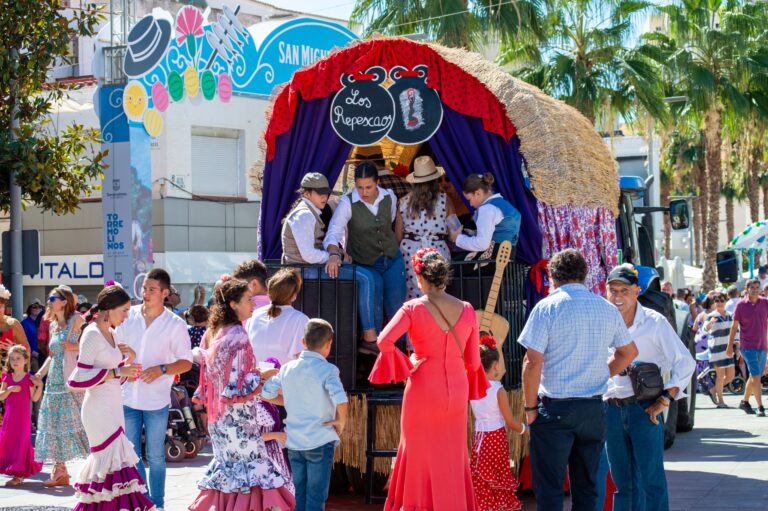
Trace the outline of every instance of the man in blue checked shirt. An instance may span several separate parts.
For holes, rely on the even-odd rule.
[[[624,370],[637,355],[637,349],[618,310],[603,298],[590,292],[583,284],[588,272],[586,261],[577,250],[567,249],[554,255],[549,261],[548,268],[554,291],[534,307],[517,341],[527,349],[522,374],[526,416],[530,429],[530,450],[533,484],[539,511],[562,510],[564,481],[568,468],[573,511],[594,511],[597,497],[596,474],[605,439],[606,423],[602,399],[610,377]],[[614,348],[614,353],[608,358],[609,348]]]
[[[328,493],[335,448],[345,427],[347,419],[347,396],[342,385],[337,367],[326,360],[330,352],[333,339],[333,329],[329,323],[321,319],[310,319],[306,326],[303,341],[305,349],[298,358],[283,365],[279,374],[267,380],[262,390],[262,398],[276,404],[285,406],[287,413],[286,425],[288,454],[296,491],[296,511],[312,511],[323,510]]]

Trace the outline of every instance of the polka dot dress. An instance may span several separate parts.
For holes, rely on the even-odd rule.
[[[408,208],[410,196],[404,197],[399,204],[399,211],[403,221],[405,236],[400,245],[407,271],[407,300],[423,296],[418,287],[416,275],[411,264],[411,258],[420,248],[434,247],[450,262],[450,251],[445,241],[438,238],[447,234],[446,219],[446,206],[447,198],[444,193],[440,193],[435,209],[435,216],[427,216],[427,211],[420,211],[416,218],[409,217]]]
[[[518,484],[511,472],[507,438],[505,428],[501,428],[490,432],[478,432],[474,433],[471,461],[471,475],[479,511],[515,511],[520,510],[522,506],[515,493]]]

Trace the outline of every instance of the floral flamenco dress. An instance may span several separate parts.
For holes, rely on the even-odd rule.
[[[221,329],[210,347],[203,349],[200,385],[197,390],[195,400],[205,404],[208,411],[209,430],[214,456],[205,473],[198,483],[200,493],[189,507],[190,511],[289,511],[295,509],[295,498],[292,492],[291,476],[284,464],[279,462],[275,453],[271,453],[260,434],[274,426],[259,402],[261,379],[247,333],[241,325],[231,325]]]
[[[73,511],[146,511],[155,509],[154,505],[144,494],[146,487],[136,468],[138,461],[133,445],[124,434],[124,417],[122,404],[121,381],[116,379],[105,380],[109,370],[124,366],[124,359],[119,349],[109,343],[94,323],[85,328],[81,341],[77,366],[68,382],[69,386],[86,390],[82,411],[82,420],[90,446],[90,454],[75,483],[76,496],[79,502]]]
[[[52,360],[47,377],[39,414],[35,449],[37,460],[62,463],[81,458],[86,458],[89,452],[88,441],[81,419],[81,410],[84,394],[67,390],[64,359],[66,352],[64,343],[68,342],[73,322],[74,316],[68,323],[66,328],[59,330],[52,328],[49,349]]]

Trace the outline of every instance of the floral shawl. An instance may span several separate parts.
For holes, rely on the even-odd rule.
[[[241,325],[231,325],[223,328],[217,333],[210,346],[202,347],[200,382],[195,401],[206,405],[209,422],[213,423],[222,415],[226,405],[246,402],[260,395],[262,385],[261,378],[247,333]]]

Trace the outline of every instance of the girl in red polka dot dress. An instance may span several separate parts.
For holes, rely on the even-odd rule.
[[[493,379],[498,372],[500,358],[494,339],[488,335],[481,338],[480,358],[491,385],[483,399],[470,401],[475,421],[474,435],[471,458],[471,473],[479,511],[516,511],[521,509],[521,504],[515,493],[518,484],[511,471],[506,431],[506,427],[520,434],[524,434],[527,426],[515,420],[509,406],[507,394],[500,382]]]

